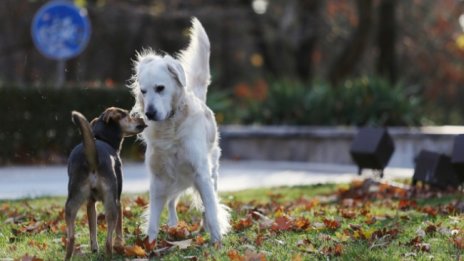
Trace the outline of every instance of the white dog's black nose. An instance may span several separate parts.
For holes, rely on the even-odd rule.
[[[149,110],[145,113],[146,117],[150,120],[155,121],[157,120],[157,111],[153,109],[152,109],[150,110]]]

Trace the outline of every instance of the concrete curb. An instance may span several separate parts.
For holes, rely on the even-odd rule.
[[[218,191],[234,191],[255,188],[285,186],[304,185],[322,183],[346,183],[358,178],[356,166],[350,165],[320,164],[296,162],[243,161],[221,161]],[[17,166],[0,168],[0,199],[15,199],[27,197],[50,196],[66,196],[68,180],[66,166]],[[140,163],[128,163],[123,166],[124,176],[123,193],[139,193],[148,191],[149,185],[149,177],[144,165]],[[413,169],[388,168],[385,172],[386,179],[405,178],[412,178]],[[372,177],[372,173],[366,169],[361,178]]]

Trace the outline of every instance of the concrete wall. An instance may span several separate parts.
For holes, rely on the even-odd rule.
[[[319,127],[269,126],[222,126],[220,130],[221,134],[221,147],[223,151],[222,158],[229,159],[264,160],[287,161],[305,161],[321,163],[353,164],[349,151],[352,142],[357,132],[357,128]],[[395,151],[388,166],[393,167],[414,167],[414,158],[421,149],[425,149],[450,154],[453,147],[454,137],[459,134],[464,134],[464,127],[456,126],[445,126],[441,127],[432,127],[410,128],[401,127],[387,128],[395,143]]]

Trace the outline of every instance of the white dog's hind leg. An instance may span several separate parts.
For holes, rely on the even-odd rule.
[[[150,192],[149,215],[149,222],[147,234],[148,234],[150,242],[156,239],[159,231],[161,213],[167,200],[167,196],[161,192],[160,183],[156,182],[152,176],[152,178]]]
[[[217,188],[218,184],[217,184],[219,169],[219,161],[221,153],[220,149],[221,148],[217,147],[213,149],[212,154],[212,177],[215,191],[217,192]]]
[[[230,218],[229,208],[227,206],[220,204],[217,194],[214,190],[214,187],[212,183],[211,174],[206,164],[203,164],[204,167],[200,167],[197,171],[194,178],[194,182],[196,190],[198,191],[202,200],[204,208],[204,216],[205,228],[209,230],[210,235],[213,242],[219,242],[222,236],[228,232],[230,228],[229,218]]]
[[[168,224],[170,227],[175,226],[177,225],[178,221],[178,217],[176,211],[176,207],[178,200],[179,196],[176,195],[176,196],[168,201],[168,214],[169,212],[168,220]]]
[[[196,174],[194,179],[195,187],[200,194],[204,207],[204,218],[205,226],[209,231],[211,238],[213,242],[218,242],[221,240],[221,236],[219,223],[218,216],[218,207],[216,194],[214,191],[212,182],[210,176],[205,173],[200,174]]]

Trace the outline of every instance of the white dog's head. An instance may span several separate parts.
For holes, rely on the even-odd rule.
[[[171,117],[174,113],[180,96],[185,92],[186,80],[185,73],[179,61],[168,55],[161,56],[151,52],[147,52],[138,55],[138,59],[135,63],[135,73],[132,86],[134,95],[136,99],[136,104],[133,110],[143,115],[150,121],[163,121]]]

